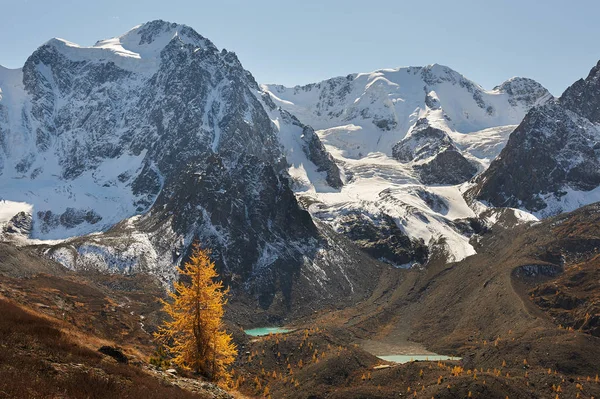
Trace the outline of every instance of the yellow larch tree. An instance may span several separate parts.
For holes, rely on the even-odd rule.
[[[215,281],[218,277],[214,263],[210,260],[208,251],[202,250],[198,244],[194,244],[193,251],[189,261],[179,268],[180,275],[185,276],[184,281],[175,282],[173,291],[169,293],[170,301],[163,301],[163,309],[171,319],[165,321],[156,334],[156,338],[163,344],[171,356],[174,363],[183,369],[192,370],[213,380],[229,383],[231,379],[228,369],[229,365],[234,362],[237,351],[231,337],[225,330],[222,320],[228,290],[224,289],[222,281]]]

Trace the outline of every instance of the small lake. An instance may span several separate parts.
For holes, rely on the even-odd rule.
[[[287,333],[292,331],[292,330],[279,327],[264,327],[260,328],[256,328],[243,331],[248,335],[253,336],[263,336],[271,334],[283,333]]]
[[[460,360],[460,357],[453,357],[442,355],[430,354],[432,355],[400,355],[378,356],[379,358],[386,361],[398,363],[408,363],[414,361],[432,361],[455,360]]]

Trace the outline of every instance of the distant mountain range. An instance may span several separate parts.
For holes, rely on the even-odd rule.
[[[304,168],[301,161],[292,162],[290,173],[296,182],[297,195],[308,203],[311,214],[352,239],[374,256],[397,266],[406,266],[425,263],[433,247],[442,248],[450,260],[459,260],[476,252],[469,240],[478,231],[471,220],[479,215],[463,201],[461,185],[478,173],[485,170],[502,149],[511,133],[531,108],[549,101],[553,98],[538,82],[524,78],[513,78],[488,91],[449,68],[440,65],[382,70],[330,79],[319,83],[289,88],[277,85],[262,85],[276,104],[316,129],[320,139],[342,169],[345,185],[340,190],[331,190]],[[288,147],[285,156],[292,160],[296,153]]]

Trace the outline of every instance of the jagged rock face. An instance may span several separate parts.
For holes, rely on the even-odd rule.
[[[48,210],[44,212],[39,211],[37,215],[38,224],[40,225],[39,228],[42,233],[46,233],[60,225],[70,229],[85,223],[93,225],[101,221],[103,218],[92,209],[85,210],[68,207],[65,212],[59,215],[53,214],[53,212]]]
[[[32,167],[37,157],[35,151],[48,151],[56,143],[56,153],[61,170],[61,178],[72,179],[80,175],[86,170],[98,166],[103,158],[116,158],[121,152],[119,145],[112,139],[112,132],[118,129],[117,123],[121,117],[108,100],[113,96],[118,97],[125,96],[123,81],[130,74],[111,63],[99,64],[91,62],[74,61],[66,57],[60,50],[61,44],[57,42],[43,45],[28,59],[23,69],[23,82],[24,88],[31,98],[31,112],[23,115],[23,125],[35,142],[35,147],[18,162],[15,169],[20,173],[25,174],[32,172]],[[60,104],[62,97],[66,99],[64,105]],[[104,139],[96,140],[94,136]]]
[[[476,198],[485,200],[496,206],[522,207],[534,211],[543,210],[546,206],[543,196],[549,194],[560,198],[562,189],[567,186],[584,191],[590,190],[600,184],[600,166],[593,143],[598,139],[588,133],[596,130],[587,122],[590,132],[583,127],[585,122],[567,111],[557,103],[532,110],[526,117],[523,122],[513,133],[501,155],[477,181],[480,182],[476,192]]]
[[[343,182],[340,176],[340,170],[331,156],[326,150],[313,128],[304,125],[303,132],[303,138],[306,143],[305,149],[308,157],[313,163],[319,167],[318,171],[326,172],[326,180],[331,187],[336,188],[340,188],[343,186]]]
[[[566,108],[587,119],[594,123],[600,123],[600,60],[597,65],[591,70],[587,78],[578,80],[564,92],[560,99],[561,104]]]
[[[507,144],[499,156],[482,175],[477,178],[475,187],[467,192],[468,197],[486,201],[495,206],[506,206],[522,208],[536,212],[542,217],[574,209],[587,203],[597,200],[594,193],[585,193],[596,189],[600,184],[600,129],[597,124],[600,104],[600,83],[597,65],[585,81],[579,81],[565,91],[560,99],[532,109],[519,126],[511,135]]]
[[[428,185],[443,185],[447,184],[454,185],[462,183],[475,175],[477,168],[472,164],[458,151],[451,149],[446,149],[437,155],[429,162],[413,166],[419,174],[422,182]]]
[[[416,161],[421,161],[435,156],[446,149],[455,149],[456,147],[446,132],[430,126],[426,119],[420,119],[416,124],[407,137],[395,145],[392,150],[393,155],[398,161],[406,163]]]
[[[277,143],[276,134],[266,113],[251,90],[258,89],[255,82],[250,79],[234,54],[224,51],[220,53],[214,49],[202,50],[193,45],[186,45],[173,39],[161,53],[161,65],[159,70],[148,82],[142,93],[137,110],[148,123],[140,127],[136,126],[131,142],[137,142],[134,148],[139,151],[147,150],[153,159],[159,158],[156,166],[168,173],[169,168],[175,169],[197,156],[199,149],[219,153],[222,157],[233,161],[243,154],[253,155],[263,162],[277,162],[281,156]],[[144,142],[155,142],[167,140],[160,148],[148,148]],[[169,153],[164,153],[164,148],[170,149]]]
[[[366,252],[375,258],[399,267],[409,267],[414,263],[421,264],[425,264],[428,257],[428,249],[423,240],[411,239],[399,229],[394,220],[387,215],[382,215],[382,218],[373,219],[366,215],[359,212],[350,212],[340,217],[339,226],[339,230]]]
[[[223,276],[234,288],[246,288],[257,296],[261,305],[268,308],[277,292],[281,291],[288,306],[291,299],[291,290],[300,273],[304,258],[313,258],[319,246],[319,235],[308,213],[300,209],[285,177],[272,165],[250,155],[241,156],[235,164],[226,165],[219,155],[211,155],[202,166],[187,166],[178,176],[167,181],[153,208],[136,224],[140,230],[150,232],[159,229],[168,219],[175,235],[187,238],[180,249],[180,258],[185,258],[190,239],[199,241],[203,247],[212,249],[212,258],[216,261]]]
[[[11,218],[7,224],[2,227],[2,234],[10,234],[27,235],[31,232],[32,226],[32,220],[31,215],[25,212],[21,211]],[[2,236],[0,233],[0,237]]]
[[[477,168],[463,156],[447,133],[442,130],[430,126],[426,119],[420,119],[405,139],[395,145],[392,150],[394,158],[404,163],[410,163],[419,176],[421,182],[428,185],[441,184],[461,184],[475,175]]]

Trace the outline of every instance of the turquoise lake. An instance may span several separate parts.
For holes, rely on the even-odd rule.
[[[246,334],[252,336],[263,336],[271,334],[283,333],[287,333],[291,331],[291,330],[279,327],[263,327],[261,328],[257,328],[246,330],[245,331]]]
[[[453,360],[460,360],[460,357],[454,357],[439,355],[431,354],[433,355],[400,355],[378,356],[379,358],[386,361],[398,363],[407,363],[413,361],[430,361]]]

